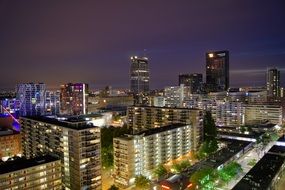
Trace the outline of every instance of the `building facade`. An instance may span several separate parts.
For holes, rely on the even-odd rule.
[[[60,112],[60,91],[46,91],[45,96],[45,115],[58,115]]]
[[[190,87],[188,86],[184,86],[184,84],[179,85],[181,86],[175,86],[167,87],[164,89],[165,105],[167,107],[183,107],[183,102],[186,97],[189,97],[190,93]]]
[[[269,122],[273,124],[276,124],[281,125],[282,123],[282,107],[277,105],[272,105],[258,104],[252,105],[254,104],[250,105],[245,105],[244,108],[244,114],[243,123],[247,125],[248,124],[256,124],[264,122]]]
[[[186,86],[190,87],[190,93],[194,94],[198,94],[202,93],[203,89],[202,90],[203,84],[203,75],[199,73],[195,73],[191,74],[180,74],[179,77],[179,87],[181,84],[185,84],[183,85]]]
[[[280,71],[275,68],[272,68],[267,70],[267,84],[266,82],[267,86],[268,96],[271,97],[280,97]]]
[[[88,95],[88,85],[83,83],[77,83],[73,84],[71,83],[67,83],[69,84],[61,85],[60,99],[61,105],[60,104],[61,112],[62,114],[73,115],[82,115],[87,113]]]
[[[206,79],[207,91],[210,92],[227,91],[229,87],[229,51],[217,51],[215,52],[207,52],[206,55]]]
[[[22,145],[23,147],[23,155],[28,158],[32,158],[39,155],[50,154],[60,157],[63,170],[62,169],[64,189],[101,189],[101,151],[100,132],[100,128],[96,127],[87,122],[88,118],[81,118],[77,117],[63,118],[39,117],[23,117],[20,118],[22,129],[21,129],[23,141]]]
[[[216,104],[213,106],[212,111],[212,115],[216,123],[216,125],[221,126],[238,127],[242,125],[243,125],[243,104],[240,102],[220,101],[216,101]]]
[[[135,176],[142,175],[146,176],[151,178],[153,169],[154,169],[160,164],[164,164],[168,162],[178,158],[192,151],[195,151],[194,144],[198,144],[201,142],[193,142],[197,140],[194,136],[194,130],[193,126],[189,125],[177,124],[173,124],[175,125],[163,126],[164,127],[150,129],[132,136],[129,136],[114,138],[113,142],[114,152],[114,164],[115,184],[121,187],[126,187],[134,183]]]
[[[4,160],[4,161],[11,157],[19,155],[21,155],[21,137],[20,133],[12,129],[6,128],[0,126],[0,159]]]
[[[131,57],[130,76],[130,89],[133,94],[149,93],[149,82],[150,78],[149,71],[149,65],[148,58],[146,57],[141,57],[133,56]]]
[[[190,125],[191,124],[193,132],[192,133],[196,139],[192,146],[196,151],[200,146],[199,142],[203,139],[203,111],[199,109],[174,108],[161,107],[147,106],[132,106],[128,107],[127,114],[127,118],[128,126],[133,129],[134,134],[138,133],[142,131],[167,125],[180,123],[181,124],[186,124]]]
[[[16,87],[16,99],[20,101],[20,115],[23,116],[27,116],[42,115],[44,114],[45,94],[46,88],[45,84],[41,83],[27,83],[23,84],[18,84]]]
[[[21,189],[26,190],[30,189],[37,190],[47,189],[54,190],[62,190],[61,167],[61,163],[59,159],[55,157],[50,156],[43,156],[30,159],[20,158],[13,161],[7,161],[0,164],[0,189],[6,190]]]

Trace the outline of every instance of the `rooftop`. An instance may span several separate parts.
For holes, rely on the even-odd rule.
[[[26,116],[24,117],[20,117],[20,120],[24,119],[28,119],[49,124],[60,126],[67,128],[78,130],[88,129],[90,128],[94,128],[95,126],[87,120],[86,116],[79,116],[65,117],[59,118],[61,117],[56,117],[38,116]]]
[[[133,139],[134,136],[139,136],[141,135],[145,137],[145,136],[149,136],[155,134],[161,133],[167,131],[179,128],[187,126],[191,126],[186,124],[180,124],[178,123],[176,124],[167,125],[162,127],[153,128],[143,131],[140,132],[135,134],[126,134],[120,137],[118,137],[116,138],[122,139],[126,139],[128,140]]]
[[[31,159],[27,159],[23,157],[18,159],[12,160],[13,161],[0,162],[0,175],[3,174],[24,169],[35,166],[45,164],[51,162],[58,161],[59,159],[55,157],[48,155],[44,156],[42,156]]]
[[[158,108],[165,109],[171,109],[186,110],[191,110],[189,111],[194,110],[200,110],[202,109],[194,108],[189,108],[175,107],[167,107],[153,106],[148,106],[141,105],[137,106],[129,106],[135,108],[135,107],[142,108],[155,108],[160,109]]]
[[[266,154],[247,174],[243,177],[233,189],[234,190],[255,189],[268,189],[270,186],[275,176],[284,162],[285,158],[283,156],[271,154]]]
[[[285,147],[284,146],[280,146],[274,145],[268,152],[272,154],[277,154],[278,155],[285,156]]]

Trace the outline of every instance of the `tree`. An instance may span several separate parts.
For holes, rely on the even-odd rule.
[[[103,167],[108,168],[113,166],[113,139],[114,137],[118,137],[124,134],[128,134],[132,131],[130,129],[125,126],[126,127],[115,127],[111,126],[109,127],[105,127],[101,129],[101,145],[102,149],[101,151],[102,163]]]
[[[214,169],[209,167],[205,168],[198,170],[191,175],[190,180],[190,182],[196,185],[198,185],[205,184],[207,180],[208,181],[210,180],[211,176],[214,172]]]
[[[235,176],[236,176],[238,172],[242,170],[242,169],[241,165],[236,162],[231,162],[222,169],[218,171],[219,176],[223,181],[228,182]]]
[[[113,185],[107,190],[119,190],[119,188],[117,186]]]
[[[136,176],[135,180],[135,184],[136,188],[143,189],[149,189],[150,187],[150,180],[144,176],[142,175],[138,175],[140,176]]]
[[[167,169],[161,164],[157,166],[154,170],[154,172],[153,172],[156,177],[160,178],[167,174]]]
[[[176,173],[180,173],[191,166],[191,163],[187,160],[185,160],[179,163],[174,164],[172,168]]]
[[[207,140],[212,140],[216,138],[217,136],[217,131],[215,123],[213,117],[212,119],[212,115],[210,111],[206,111],[203,122],[204,128],[204,139]]]

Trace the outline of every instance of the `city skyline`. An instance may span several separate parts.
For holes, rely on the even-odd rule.
[[[90,84],[90,88],[101,88],[108,85],[129,88],[129,75],[130,57],[135,55],[142,56],[146,55],[149,59],[150,75],[150,88],[154,89],[177,84],[178,75],[182,73],[205,73],[205,53],[210,51],[229,50],[230,54],[230,87],[241,86],[266,86],[266,71],[268,67],[277,67],[281,72],[281,86],[285,85],[282,79],[285,71],[284,64],[285,55],[284,50],[285,39],[284,35],[285,29],[283,22],[285,15],[283,8],[284,2],[276,1],[270,4],[258,1],[246,2],[232,2],[222,1],[216,4],[184,1],[180,3],[160,1],[144,1],[139,4],[129,1],[122,3],[115,2],[110,5],[108,3],[88,2],[83,3],[50,1],[46,3],[34,1],[30,3],[1,1],[1,8],[0,28],[5,29],[0,31],[0,63],[2,68],[14,68],[9,72],[2,72],[0,78],[0,85],[2,89],[14,89],[17,83],[30,82],[45,82],[49,88],[59,88],[61,84],[69,82],[82,82]]]

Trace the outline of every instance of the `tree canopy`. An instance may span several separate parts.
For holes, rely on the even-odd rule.
[[[142,175],[138,175],[140,176],[136,176],[135,180],[135,184],[136,188],[143,189],[149,189],[150,187],[150,180],[144,176]]]

